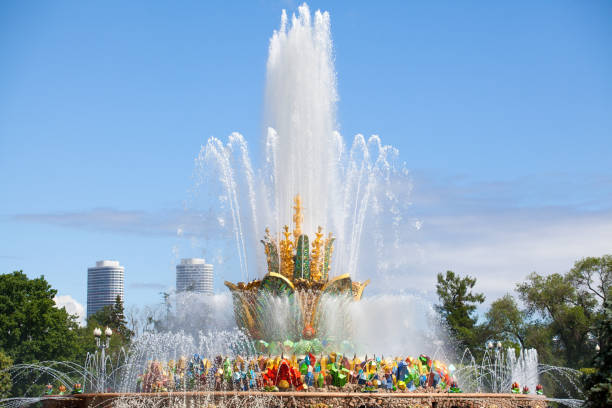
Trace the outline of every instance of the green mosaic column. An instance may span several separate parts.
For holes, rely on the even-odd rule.
[[[299,236],[296,251],[296,259],[294,265],[294,279],[300,278],[305,279],[310,279],[310,267],[309,244],[309,239],[307,235],[303,234]]]

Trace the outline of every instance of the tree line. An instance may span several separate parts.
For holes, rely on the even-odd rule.
[[[508,293],[492,302],[482,317],[477,314],[477,307],[485,301],[485,296],[475,290],[477,279],[469,276],[461,276],[451,271],[437,275],[436,291],[438,296],[437,310],[460,348],[468,347],[478,362],[486,351],[487,343],[492,340],[501,341],[504,346],[520,349],[533,348],[537,350],[540,363],[577,369],[584,373],[585,389],[590,398],[598,395],[603,406],[612,406],[612,351],[610,347],[612,324],[612,254],[599,257],[588,257],[577,261],[569,271],[544,276],[534,272],[527,276],[525,281],[517,284],[513,293]],[[553,392],[559,391],[557,383],[544,384]]]
[[[38,374],[33,372],[22,375],[19,384],[12,384],[8,369],[14,365],[27,364],[43,364],[48,361],[70,361],[83,365],[87,353],[95,353],[96,345],[93,328],[98,327],[112,329],[114,333],[110,343],[110,353],[116,353],[120,348],[128,345],[133,335],[132,331],[128,329],[121,298],[117,297],[114,305],[106,307],[89,317],[85,326],[79,326],[77,315],[71,315],[63,308],[57,308],[54,299],[58,291],[53,289],[43,276],[30,279],[21,271],[0,275],[0,398],[11,396],[23,396],[28,387],[32,395],[44,393],[41,384],[29,387]]]
[[[612,254],[599,257],[590,257],[577,261],[569,271],[544,276],[534,272],[515,287],[513,292],[493,301],[482,316],[478,316],[478,307],[485,302],[485,295],[476,292],[476,278],[457,274],[452,271],[438,274],[436,288],[438,299],[436,309],[460,348],[468,347],[477,360],[484,354],[487,341],[494,339],[509,347],[537,349],[541,363],[575,368],[587,373],[584,378],[590,400],[612,404],[612,385]],[[155,330],[155,319],[149,315],[140,324],[134,316],[128,323],[121,298],[88,318],[85,327],[78,324],[77,317],[66,312],[65,308],[57,308],[54,299],[57,293],[43,276],[30,279],[21,271],[0,275],[0,398],[23,395],[26,387],[22,384],[12,384],[7,369],[13,365],[51,361],[70,361],[83,364],[86,355],[96,351],[93,327],[111,328],[115,334],[111,338],[110,353],[116,353],[123,347],[127,348],[136,331]]]

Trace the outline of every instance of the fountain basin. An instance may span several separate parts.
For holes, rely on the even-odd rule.
[[[205,392],[157,393],[125,393],[83,394],[62,398],[49,397],[43,401],[43,408],[65,408],[149,406],[195,406],[236,407],[253,406],[306,408],[315,407],[373,407],[426,408],[464,408],[486,407],[509,408],[544,408],[548,405],[546,397],[534,395],[494,394],[477,393],[463,394],[437,393],[373,393],[317,392],[274,392],[209,391]]]

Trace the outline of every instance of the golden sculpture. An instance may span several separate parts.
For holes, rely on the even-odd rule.
[[[297,195],[294,200],[293,213],[294,230],[290,232],[286,224],[282,232],[283,238],[277,243],[267,227],[263,241],[268,271],[264,278],[247,283],[240,282],[236,284],[224,282],[233,294],[234,313],[238,325],[247,330],[254,339],[275,340],[279,338],[292,339],[311,339],[318,335],[325,335],[318,332],[319,312],[319,302],[322,295],[345,296],[350,300],[359,301],[369,280],[363,283],[353,282],[348,274],[329,279],[329,275],[334,239],[332,232],[323,240],[323,229],[320,225],[316,230],[311,251],[308,238],[302,231],[303,218],[301,197]],[[290,315],[295,319],[283,327],[284,333],[275,332],[272,313],[277,313],[270,309],[270,296],[287,296]]]
[[[283,234],[284,238],[280,243],[280,248],[281,264],[280,271],[282,275],[291,280],[293,277],[294,262],[293,257],[294,245],[290,238],[291,234],[289,231],[289,227],[285,224]]]
[[[322,256],[321,251],[323,243],[321,239],[323,235],[321,226],[319,226],[317,232],[315,233],[316,237],[312,244],[311,262],[310,266],[311,270],[310,274],[313,281],[318,282],[322,279]]]
[[[293,219],[295,226],[293,233],[294,239],[294,246],[297,246],[297,242],[300,235],[302,235],[302,226],[303,218],[301,202],[301,198],[299,194],[294,198],[295,206],[293,207],[294,211]]]

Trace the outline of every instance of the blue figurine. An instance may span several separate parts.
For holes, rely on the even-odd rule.
[[[232,377],[234,389],[238,390],[241,389],[241,385],[242,375],[238,368],[232,373]]]
[[[396,370],[395,374],[398,381],[402,381],[406,382],[406,378],[408,375],[408,367],[406,362],[402,360],[398,364],[396,369],[394,366],[394,370]]]
[[[311,368],[310,370],[310,367],[305,377],[305,383],[310,387],[314,386],[314,375]]]
[[[433,384],[432,384],[434,388],[436,388],[441,378],[440,376],[436,371],[433,378]]]
[[[425,387],[427,382],[427,377],[426,375],[422,375],[418,378],[420,379],[420,384],[418,384],[422,387]]]
[[[367,381],[367,378],[365,373],[363,370],[363,368],[360,368],[358,374],[358,384],[361,385],[365,385]]]
[[[256,375],[255,371],[251,368],[248,372],[247,378],[248,377],[247,385],[249,389],[253,389],[256,388]]]

